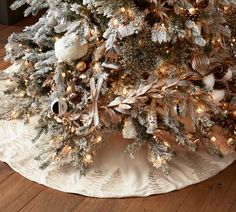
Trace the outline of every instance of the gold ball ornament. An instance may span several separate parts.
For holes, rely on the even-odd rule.
[[[69,94],[70,93],[74,92],[74,87],[72,86],[68,86],[66,90]]]
[[[193,7],[188,10],[188,11],[190,15],[196,15],[198,10],[197,8]]]
[[[87,66],[87,64],[83,61],[81,61],[77,63],[76,68],[77,71],[82,72],[86,70]]]

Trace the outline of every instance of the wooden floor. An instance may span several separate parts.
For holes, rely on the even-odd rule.
[[[37,184],[28,180],[16,173],[7,165],[1,162],[0,163],[0,212],[13,212],[17,211],[32,212],[58,212],[77,211],[82,212],[86,211],[91,212],[114,212],[119,211],[137,212],[141,211],[146,212],[170,212],[174,211],[209,212],[236,212],[236,163],[235,163],[218,175],[202,183],[188,187],[188,188],[166,194],[153,196],[144,198],[107,199],[89,198],[77,195],[63,193]],[[0,25],[0,70],[5,68],[10,64],[3,62],[4,52],[4,45],[6,44],[7,38],[11,33],[21,31],[23,26],[31,24],[35,19],[28,19],[13,26],[8,26]]]

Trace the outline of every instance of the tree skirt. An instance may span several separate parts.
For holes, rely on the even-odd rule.
[[[170,162],[170,175],[167,176],[156,170],[148,161],[145,146],[136,154],[134,159],[131,159],[125,151],[127,144],[133,141],[123,139],[119,134],[109,136],[103,149],[100,150],[94,160],[94,164],[90,168],[86,176],[81,176],[79,170],[73,167],[63,167],[51,166],[43,170],[39,169],[40,163],[35,158],[39,152],[39,148],[31,142],[37,133],[34,128],[38,121],[38,117],[34,117],[30,119],[30,123],[26,124],[21,120],[8,121],[4,120],[0,120],[0,160],[9,164],[14,170],[30,180],[61,191],[80,194],[93,197],[108,198],[114,198],[133,196],[146,196],[156,194],[164,193],[180,189],[207,179],[215,175],[230,165],[236,158],[236,153],[222,158],[210,155],[207,151],[203,149],[196,152],[192,152],[186,148],[176,146],[175,148],[177,155],[174,160]],[[0,101],[2,108],[9,99],[2,94],[0,94]],[[39,138],[47,141],[49,137],[45,134]],[[0,91],[5,85],[0,82]]]

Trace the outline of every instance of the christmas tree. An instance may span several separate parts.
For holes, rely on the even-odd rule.
[[[76,166],[83,174],[95,159],[96,151],[104,145],[107,135],[118,132],[122,133],[124,138],[133,140],[126,151],[132,157],[144,145],[148,146],[147,157],[153,166],[167,174],[169,173],[168,161],[173,160],[176,153],[174,142],[195,151],[200,146],[206,146],[210,153],[222,155],[235,151],[236,141],[236,22],[236,0],[36,0],[18,0],[12,6],[13,10],[27,3],[28,5],[25,15],[36,14],[43,8],[46,12],[35,25],[27,27],[22,33],[12,34],[6,47],[7,54],[6,59],[17,65],[17,71],[10,76],[11,85],[4,92],[13,96],[14,101],[10,102],[12,110],[7,109],[0,115],[4,119],[24,119],[27,123],[32,116],[39,115],[38,136],[32,141],[42,148],[37,158],[42,163],[41,168],[45,168],[51,164],[65,165],[70,164]],[[38,143],[38,139],[44,132],[51,136],[47,143]],[[172,141],[166,137],[173,137]]]

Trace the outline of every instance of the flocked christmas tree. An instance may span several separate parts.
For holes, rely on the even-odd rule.
[[[38,135],[34,141],[42,149],[37,159],[41,160],[43,168],[56,163],[60,165],[71,164],[77,167],[83,174],[96,157],[96,152],[105,142],[106,135],[116,132],[121,132],[124,138],[133,139],[133,143],[126,148],[131,157],[146,143],[149,148],[147,156],[152,165],[165,173],[169,172],[167,162],[174,158],[175,153],[172,142],[167,141],[165,134],[171,135],[179,145],[196,150],[200,144],[207,146],[210,152],[221,155],[235,150],[236,140],[236,96],[236,0],[18,0],[12,6],[13,10],[25,4],[29,5],[26,14],[36,14],[39,10],[47,8],[47,12],[35,25],[27,27],[22,33],[12,35],[6,48],[7,54],[6,59],[18,65],[18,71],[11,76],[12,86],[4,92],[13,96],[13,100],[10,105],[11,111],[0,116],[5,119],[23,119],[27,122],[30,117],[39,114]],[[48,133],[51,138],[47,143],[39,143],[38,139],[42,133]],[[226,139],[218,139],[216,131],[220,132]]]

